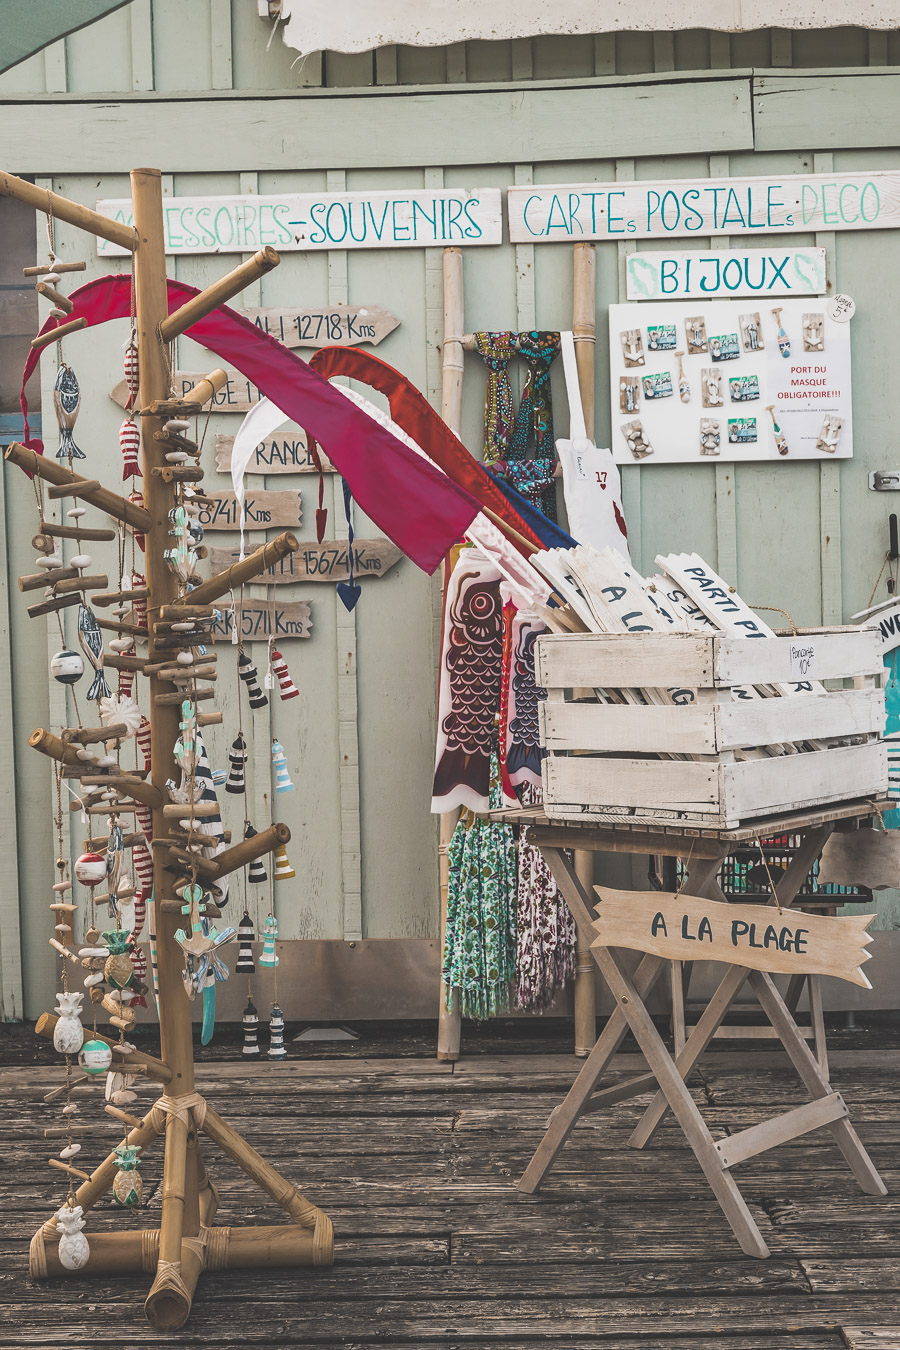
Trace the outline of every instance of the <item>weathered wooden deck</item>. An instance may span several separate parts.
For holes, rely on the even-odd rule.
[[[896,1079],[900,1050],[837,1051],[833,1055],[833,1082],[845,1095],[860,1133],[893,1194],[881,1200],[862,1195],[828,1135],[821,1131],[740,1167],[741,1184],[773,1254],[765,1263],[742,1256],[677,1127],[668,1124],[647,1153],[633,1153],[624,1142],[644,1098],[589,1117],[578,1127],[542,1193],[528,1198],[513,1189],[551,1110],[575,1076],[579,1061],[565,1054],[478,1056],[449,1067],[426,1058],[290,1061],[284,1064],[211,1063],[198,1070],[199,1085],[214,1105],[333,1218],[337,1236],[334,1269],[203,1275],[186,1331],[167,1338],[149,1329],[141,1308],[150,1277],[33,1282],[27,1274],[28,1238],[63,1196],[60,1182],[43,1163],[50,1151],[40,1132],[57,1117],[40,1099],[60,1071],[42,1066],[0,1068],[2,1283],[0,1345],[20,1347],[106,1346],[129,1350],[150,1345],[300,1347],[420,1346],[479,1350],[540,1344],[567,1350],[846,1350],[897,1350],[900,1345],[900,1127]],[[750,1049],[710,1054],[696,1083],[695,1100],[723,1134],[805,1100],[791,1068],[773,1054]],[[219,1223],[280,1222],[280,1215],[209,1142],[203,1152],[220,1191]],[[151,1151],[144,1164],[148,1226],[159,1222],[160,1157]],[[87,1231],[133,1226],[132,1216],[107,1205],[90,1216]],[[115,1132],[110,1122],[82,1152],[85,1163],[95,1165]],[[103,1119],[98,1095],[80,1119]],[[637,1056],[619,1059],[618,1072],[635,1072]]]

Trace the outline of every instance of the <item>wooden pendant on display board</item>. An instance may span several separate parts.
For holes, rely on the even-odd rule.
[[[245,490],[245,526],[247,530],[279,526],[294,527],[301,525],[301,495],[299,490],[269,491]],[[207,530],[238,530],[240,526],[240,512],[235,493],[231,491],[204,490],[204,495],[212,503],[200,507],[199,523]]]
[[[336,582],[350,579],[348,544],[345,540],[327,540],[320,543],[302,543],[298,550],[285,555],[271,568],[260,576],[260,582],[275,584],[295,582]],[[353,547],[355,581],[382,577],[397,564],[403,555],[401,550],[387,539],[355,539]],[[239,551],[212,547],[209,554],[210,571],[215,575],[238,560]]]
[[[266,475],[296,473],[318,473],[317,467],[311,458],[304,431],[292,424],[286,425],[263,440],[254,450],[246,469],[246,474],[257,473]],[[234,436],[217,434],[215,440],[216,470],[221,473],[230,473]],[[319,447],[319,454],[323,471],[327,473],[335,472],[335,468]]]
[[[832,834],[825,845],[819,862],[818,881],[820,885],[863,886],[873,890],[900,887],[900,830],[861,829]],[[839,905],[842,900],[839,896],[834,898]]]
[[[270,602],[245,599],[242,605],[236,605],[234,620],[230,609],[221,609],[221,619],[212,625],[208,637],[213,642],[231,641],[233,622],[237,623],[241,642],[266,641],[271,637],[278,643],[289,640],[310,638],[312,625],[311,606],[307,601]]]
[[[865,949],[873,940],[866,930],[875,916],[871,914],[832,917],[763,905],[723,903],[681,893],[621,891],[599,886],[594,888],[601,899],[593,926],[597,936],[592,947],[632,949],[672,960],[710,960],[773,973],[830,975],[867,988],[872,986],[859,967],[871,957]]]

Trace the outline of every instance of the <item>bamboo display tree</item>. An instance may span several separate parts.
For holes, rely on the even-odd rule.
[[[279,263],[273,249],[266,249],[172,313],[168,313],[160,171],[140,168],[131,173],[134,228],[7,174],[0,173],[0,192],[120,246],[132,254],[139,381],[138,413],[143,471],[143,508],[19,445],[10,446],[6,459],[54,486],[52,496],[68,495],[93,505],[146,537],[147,658],[108,656],[104,661],[118,670],[140,670],[149,677],[150,776],[99,773],[100,781],[122,789],[152,811],[161,1058],[132,1049],[125,1057],[111,1038],[112,1068],[162,1084],[162,1096],[141,1120],[111,1105],[107,1111],[130,1127],[123,1144],[87,1176],[68,1162],[55,1165],[82,1181],[70,1194],[70,1204],[87,1211],[112,1187],[124,1147],[145,1149],[159,1136],[165,1148],[160,1229],[91,1234],[87,1259],[77,1266],[60,1261],[61,1225],[56,1214],[37,1231],[31,1245],[31,1271],[35,1276],[62,1275],[76,1268],[81,1277],[135,1271],[155,1275],[144,1307],[150,1323],[159,1330],[175,1330],[187,1321],[197,1280],[204,1269],[284,1265],[329,1265],[333,1259],[332,1222],[273,1169],[195,1090],[191,1008],[182,975],[184,952],[174,935],[184,921],[182,904],[175,895],[180,869],[194,868],[187,880],[207,885],[283,845],[289,837],[287,826],[278,823],[202,862],[184,847],[175,820],[195,810],[171,803],[166,783],[176,775],[174,748],[179,737],[182,693],[172,692],[176,651],[200,640],[184,634],[184,621],[210,619],[212,602],[299,546],[292,534],[281,535],[232,568],[186,593],[165,558],[179,481],[199,480],[198,467],[172,468],[169,422],[190,416],[225,380],[220,370],[182,398],[172,398],[165,347],[195,322]],[[218,1195],[203,1166],[199,1136],[206,1135],[291,1216],[289,1224],[265,1227],[213,1227]],[[73,727],[59,737],[40,728],[29,743],[70,772],[79,765],[87,733]],[[62,323],[32,344],[51,342],[84,326],[84,319]],[[79,586],[106,589],[106,578],[86,578],[76,573],[68,584],[77,603]],[[38,1035],[53,1036],[58,1018],[45,1013],[37,1023]],[[108,725],[95,739],[112,741],[126,729]],[[221,714],[196,712],[197,726],[220,719]],[[53,944],[66,954],[64,921]],[[69,602],[69,594],[61,592],[51,609]],[[97,529],[84,537],[110,538],[110,532]],[[97,599],[110,603],[122,597],[114,591]],[[64,538],[71,527],[54,527]]]

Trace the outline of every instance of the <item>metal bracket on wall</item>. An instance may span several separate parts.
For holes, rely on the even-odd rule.
[[[900,469],[893,470],[878,470],[870,472],[868,479],[869,490],[879,492],[900,490]]]

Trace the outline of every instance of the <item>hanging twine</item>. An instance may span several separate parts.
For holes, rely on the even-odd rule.
[[[783,908],[780,902],[775,884],[759,837],[757,836],[755,842],[759,851],[765,869],[774,903],[780,916],[783,912]]]

